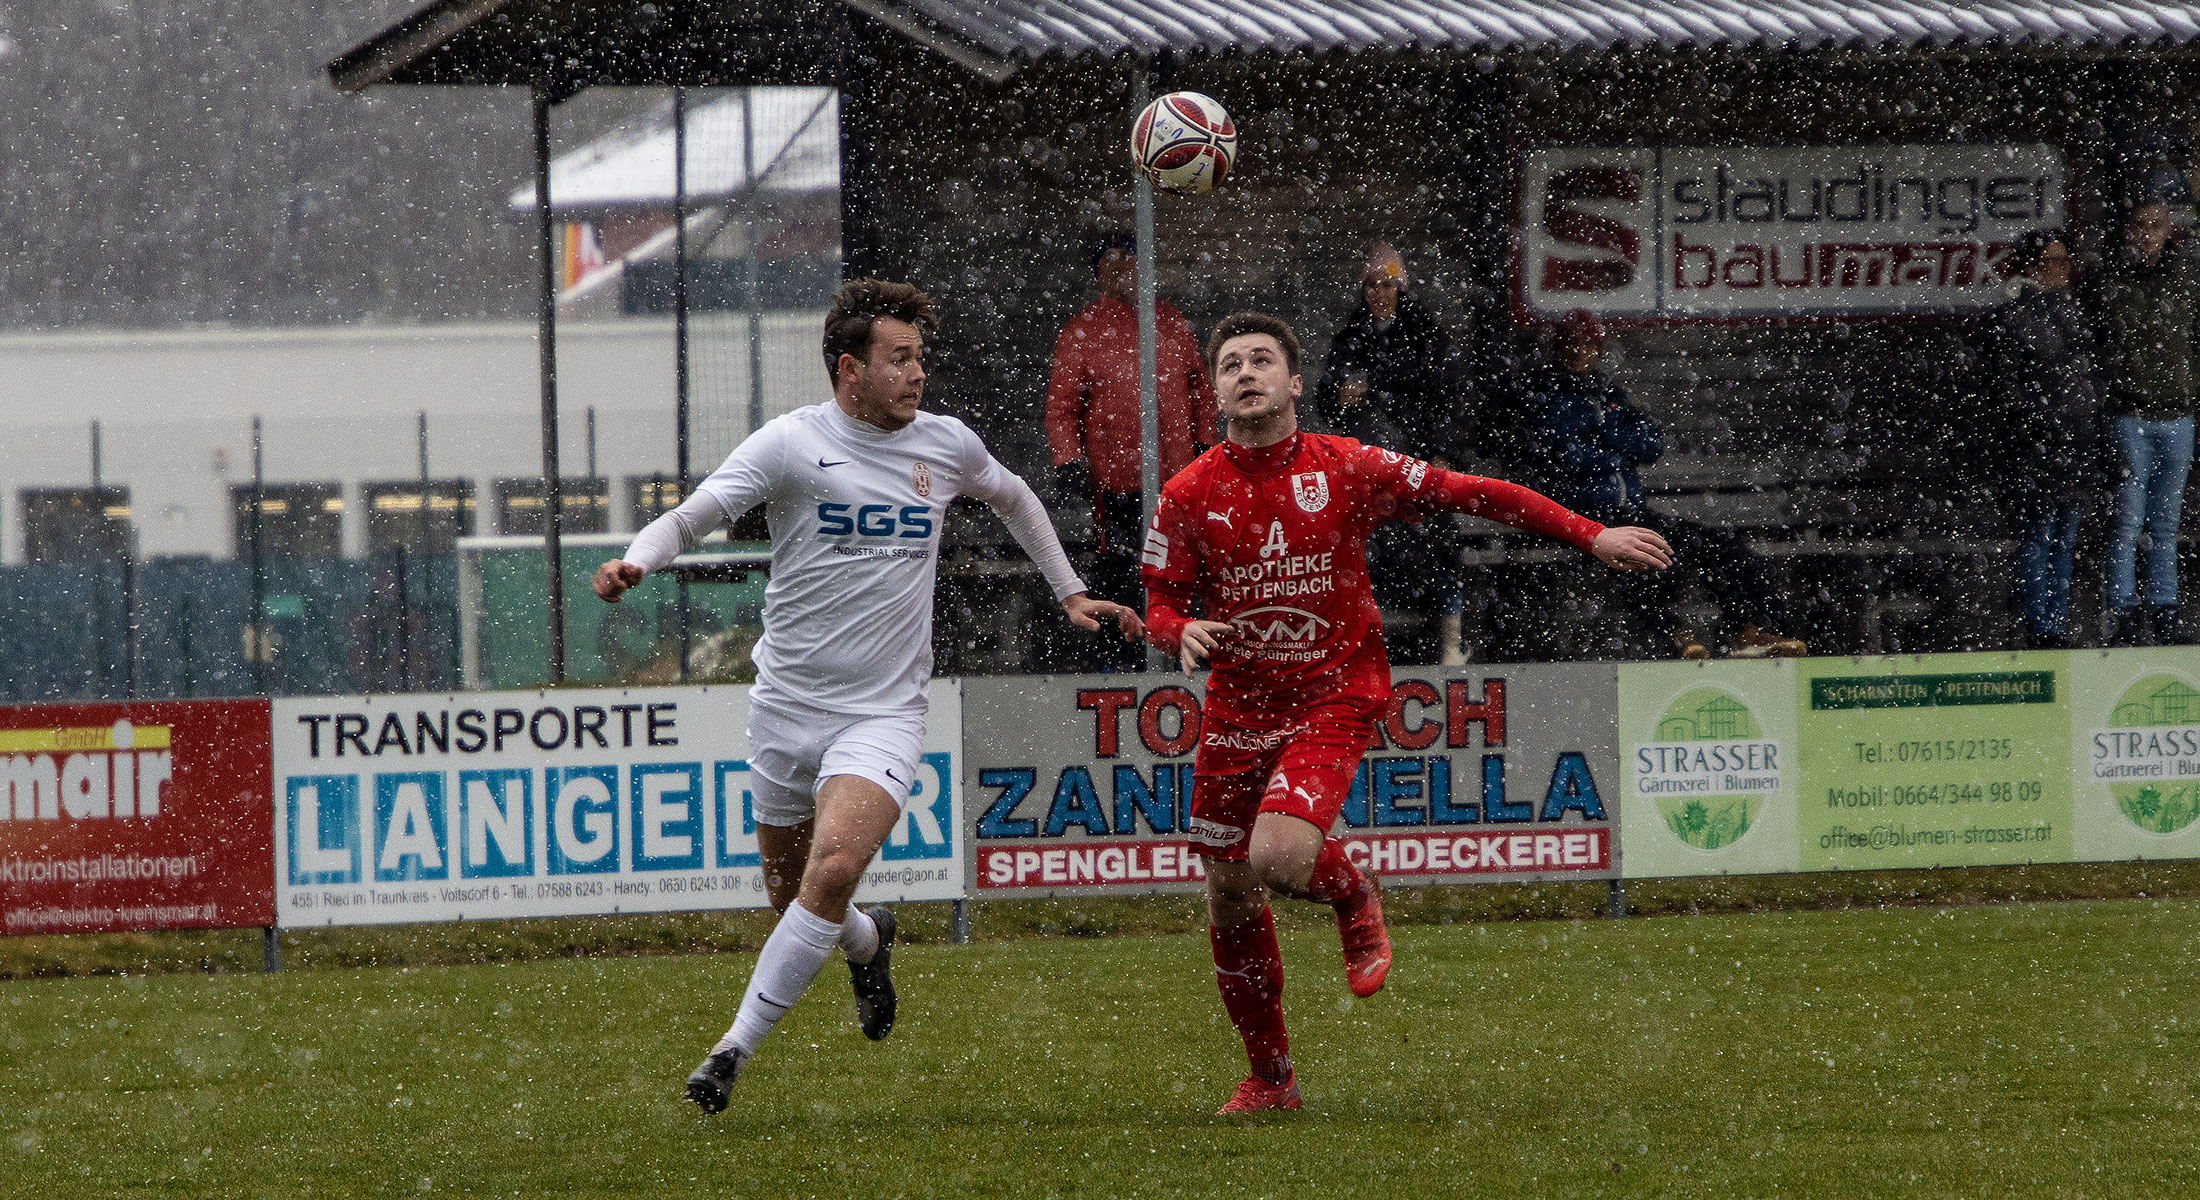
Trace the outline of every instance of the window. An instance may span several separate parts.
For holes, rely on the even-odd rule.
[[[632,529],[638,531],[664,512],[676,508],[683,498],[673,475],[628,476],[625,487]],[[760,542],[769,540],[765,506],[760,505],[737,518],[725,535],[728,541]],[[700,483],[703,477],[698,475],[693,482]]]
[[[341,554],[341,530],[343,502],[338,483],[264,484],[261,489],[260,548],[264,557],[297,556],[336,557]],[[230,486],[235,555],[240,560],[248,560],[253,552],[252,485],[238,484]]]
[[[475,525],[474,485],[470,480],[432,480],[428,486],[424,511],[421,481],[365,483],[361,491],[367,514],[367,547],[370,555],[400,549],[417,553],[446,554],[455,552],[456,538],[473,534]]]
[[[676,507],[683,497],[679,491],[676,477],[667,475],[631,476],[625,481],[631,529],[638,531],[664,512]]]
[[[20,494],[26,561],[82,563],[116,560],[125,556],[131,549],[131,509],[127,487],[24,489]]]
[[[539,536],[546,534],[544,487],[541,478],[500,479],[495,485],[498,531],[504,534]],[[563,510],[563,533],[600,533],[609,531],[609,512],[608,480],[600,478],[566,478],[561,481],[561,506]]]

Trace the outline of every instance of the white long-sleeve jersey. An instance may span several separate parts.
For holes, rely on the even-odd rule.
[[[754,652],[760,687],[818,709],[865,714],[922,711],[932,668],[932,618],[938,547],[948,503],[963,494],[989,503],[1044,575],[1058,600],[1086,590],[1072,569],[1040,501],[1025,482],[993,458],[974,432],[954,418],[919,411],[913,424],[891,433],[854,419],[829,400],[773,419],[748,438],[680,505],[638,533],[624,559],[652,572],[759,503],[765,504],[773,549],[761,639]]]

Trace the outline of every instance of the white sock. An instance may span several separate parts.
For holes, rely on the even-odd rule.
[[[808,987],[840,940],[842,925],[816,916],[798,901],[791,904],[766,941],[733,1024],[713,1052],[731,1046],[753,1055],[762,1041]]]
[[[850,905],[840,931],[839,944],[849,962],[859,964],[869,963],[875,956],[880,946],[880,936],[875,922],[869,915]]]

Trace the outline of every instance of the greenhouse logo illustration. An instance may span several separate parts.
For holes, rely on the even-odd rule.
[[[2187,680],[2169,673],[2143,677],[2124,691],[2109,715],[2110,726],[2091,730],[2087,744],[2089,778],[2096,783],[2106,783],[2123,815],[2142,830],[2158,834],[2178,833],[2200,818],[2200,691]]]
[[[1635,747],[1632,765],[1632,788],[1636,795],[1655,801],[1667,830],[1685,844],[1703,850],[1717,850],[1739,842],[1758,822],[1768,798],[1779,791],[1787,758],[1786,748],[1765,736],[1754,714],[1738,697],[1719,687],[1702,687],[1688,691],[1673,701],[1658,721],[1653,742]]]

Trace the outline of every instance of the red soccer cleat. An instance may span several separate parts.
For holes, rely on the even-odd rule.
[[[1382,913],[1379,882],[1373,872],[1365,874],[1366,883],[1360,902],[1335,910],[1348,986],[1354,995],[1363,998],[1371,996],[1382,988],[1392,961],[1392,953]]]
[[[1255,1076],[1249,1076],[1239,1084],[1229,1101],[1217,1110],[1217,1115],[1230,1115],[1272,1110],[1287,1110],[1300,1109],[1302,1102],[1293,1071],[1281,1085],[1272,1085]]]

